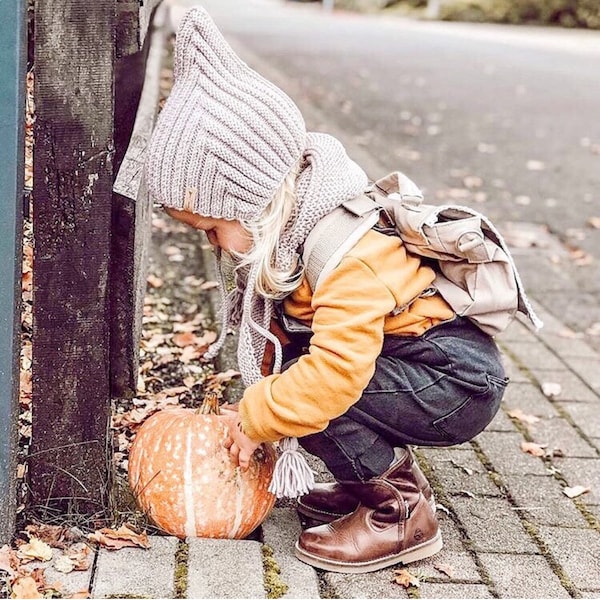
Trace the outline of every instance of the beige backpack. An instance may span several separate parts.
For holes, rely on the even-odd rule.
[[[543,325],[533,310],[527,298],[514,262],[502,237],[490,221],[480,213],[468,207],[449,205],[438,206],[425,204],[420,189],[402,172],[394,172],[375,183],[372,192],[346,202],[320,221],[304,243],[303,256],[307,279],[313,291],[367,231],[377,225],[383,210],[393,227],[384,232],[400,236],[408,252],[433,260],[433,265],[437,273],[433,285],[458,315],[467,317],[492,336],[504,330],[520,311],[538,328]],[[403,311],[406,307],[397,307],[396,313]]]

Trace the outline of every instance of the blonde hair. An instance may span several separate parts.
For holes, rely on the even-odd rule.
[[[296,261],[288,268],[283,269],[276,266],[277,253],[280,237],[297,203],[296,190],[296,181],[298,173],[298,164],[288,174],[257,221],[248,222],[242,221],[242,225],[253,239],[253,246],[248,252],[241,254],[236,253],[235,257],[239,260],[238,268],[258,264],[256,285],[255,289],[257,293],[264,297],[272,299],[280,299],[288,294],[298,287],[303,274],[303,270]]]

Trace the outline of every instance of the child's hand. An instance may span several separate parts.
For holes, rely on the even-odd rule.
[[[261,443],[254,441],[244,434],[242,429],[239,415],[237,410],[222,409],[222,415],[226,420],[228,427],[228,436],[223,445],[229,450],[231,456],[241,468],[243,470],[247,469],[252,455]]]

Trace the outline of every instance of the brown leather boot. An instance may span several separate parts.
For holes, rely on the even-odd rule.
[[[354,511],[358,507],[359,501],[343,483],[334,482],[332,483],[317,483],[309,493],[299,498],[297,502],[297,511],[303,516],[313,520],[328,523]],[[396,448],[396,453],[402,455],[393,466],[403,464],[403,469],[411,470],[417,484],[434,513],[436,509],[435,499],[430,484],[418,465],[410,448]]]
[[[411,470],[406,468],[405,461],[400,461],[380,476],[364,483],[344,482],[343,486],[359,499],[360,504],[354,512],[330,523],[307,529],[301,535],[296,545],[295,554],[302,561],[320,569],[345,573],[361,573],[374,571],[399,563],[409,563],[432,556],[443,547],[437,519],[420,489]]]

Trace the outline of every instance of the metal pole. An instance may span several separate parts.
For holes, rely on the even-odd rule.
[[[0,219],[0,545],[10,541],[15,529],[16,497],[16,463],[18,416],[21,275],[24,162],[24,135],[26,56],[26,0],[0,0],[0,141],[0,203],[2,215]]]

